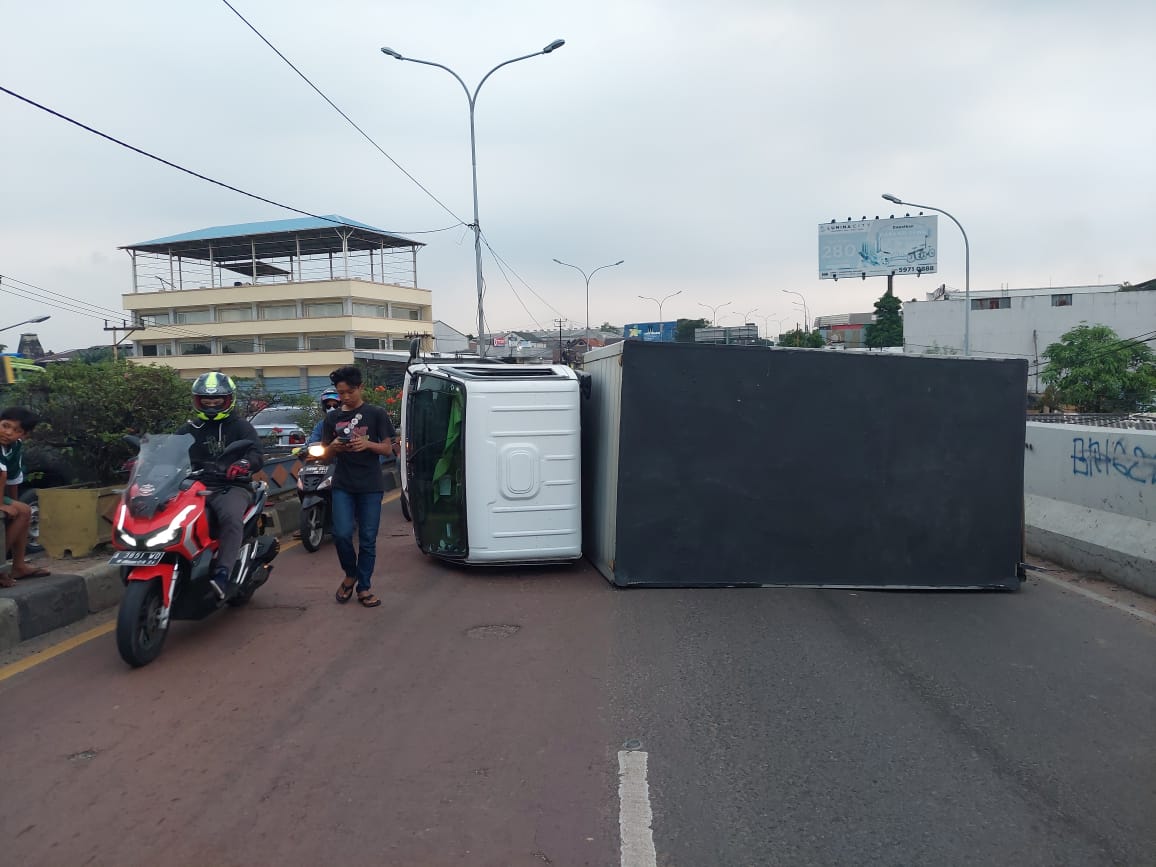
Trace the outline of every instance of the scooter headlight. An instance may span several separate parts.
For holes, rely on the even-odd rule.
[[[122,530],[118,530],[118,534],[121,541],[130,547],[135,547],[136,543],[136,539],[130,534]]]
[[[333,476],[328,476],[319,483],[316,489],[318,491],[330,489],[332,486]]]
[[[190,505],[181,510],[171,521],[168,527],[145,540],[145,547],[161,547],[172,543],[179,537],[184,519],[197,507]]]
[[[318,443],[314,443],[309,446],[306,453],[311,457],[318,458],[323,457],[325,453],[325,445]]]
[[[180,525],[170,525],[170,526],[148,538],[145,542],[145,546],[150,548],[155,547],[162,547],[170,544],[178,538],[180,531]]]

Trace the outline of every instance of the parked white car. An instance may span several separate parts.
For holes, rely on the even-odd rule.
[[[272,443],[278,446],[290,446],[303,444],[306,440],[306,433],[297,422],[302,411],[300,407],[290,406],[271,406],[261,410],[250,419],[251,424],[265,443]]]

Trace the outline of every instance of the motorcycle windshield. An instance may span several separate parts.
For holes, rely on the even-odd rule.
[[[174,435],[147,435],[142,438],[139,455],[134,466],[127,491],[128,507],[132,515],[150,519],[170,500],[178,493],[182,482],[187,479],[192,469],[189,449],[195,440],[188,434]]]

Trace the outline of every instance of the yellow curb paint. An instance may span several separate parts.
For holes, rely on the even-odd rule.
[[[49,660],[61,655],[79,646],[113,631],[116,626],[116,622],[112,621],[61,642],[43,651],[16,662],[0,668],[0,683]]]

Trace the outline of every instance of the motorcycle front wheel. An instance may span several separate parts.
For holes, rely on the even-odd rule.
[[[316,552],[322,543],[325,527],[325,514],[323,505],[318,504],[302,510],[300,520],[300,528],[302,545],[310,553]]]
[[[159,578],[149,581],[130,581],[127,586],[118,611],[116,634],[118,651],[125,662],[135,668],[144,666],[153,661],[161,652],[168,630],[168,624],[161,625],[161,612],[163,605],[162,591]]]

